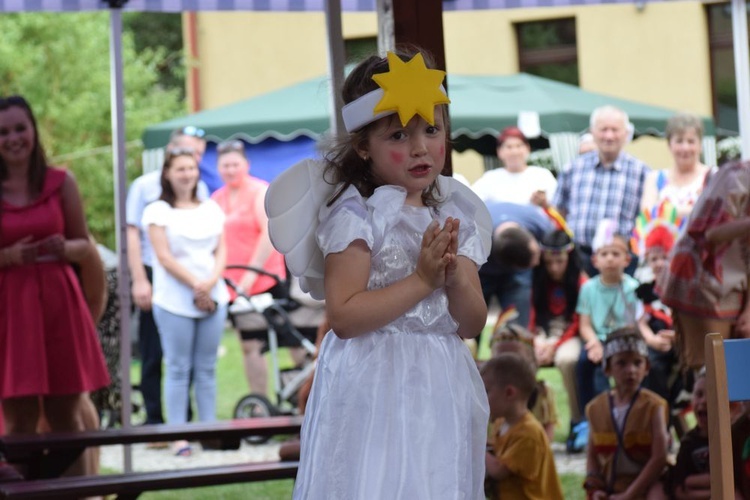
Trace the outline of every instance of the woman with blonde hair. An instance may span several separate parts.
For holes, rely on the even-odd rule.
[[[701,162],[702,141],[703,137],[703,124],[697,116],[685,113],[681,113],[669,119],[666,128],[666,138],[668,142],[668,146],[673,158],[673,165],[668,169],[652,171],[647,177],[641,201],[641,209],[649,213],[655,207],[659,206],[666,200],[677,209],[677,215],[681,217],[688,216],[702,191],[706,175],[710,169]]]

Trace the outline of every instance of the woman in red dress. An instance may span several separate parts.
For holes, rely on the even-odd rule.
[[[35,433],[42,403],[47,421],[52,431],[84,430],[82,415],[83,393],[108,385],[109,379],[92,318],[71,263],[81,262],[91,250],[82,204],[75,180],[69,172],[48,166],[38,135],[37,125],[29,105],[21,96],[0,98],[0,312],[0,397],[2,401],[5,427],[8,434]]]

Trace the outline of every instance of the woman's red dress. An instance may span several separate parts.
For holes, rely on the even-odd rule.
[[[0,268],[0,399],[36,395],[63,395],[91,391],[109,384],[109,378],[96,331],[76,275],[70,264],[59,260]],[[66,174],[63,170],[48,168],[41,196],[30,204],[20,207],[4,202],[0,208],[0,247],[7,247],[30,234],[35,242],[55,234],[65,234],[65,221],[62,207],[61,190]]]

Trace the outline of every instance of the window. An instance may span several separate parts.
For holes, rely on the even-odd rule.
[[[714,116],[720,135],[737,135],[739,128],[737,110],[737,94],[735,72],[731,12],[731,7],[729,3],[706,5],[709,31],[709,44],[711,71],[712,92]]]
[[[371,55],[376,54],[378,50],[377,37],[366,37],[362,38],[355,38],[344,40],[345,60],[346,65],[355,65]]]
[[[519,68],[522,72],[578,86],[579,82],[576,36],[576,26],[574,18],[542,21],[515,24],[519,57]]]

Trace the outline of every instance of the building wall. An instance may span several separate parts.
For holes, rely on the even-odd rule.
[[[576,7],[445,12],[444,19],[446,60],[449,72],[468,74],[510,74],[519,71],[514,23],[569,17],[576,17],[577,43],[580,85],[584,89],[651,104],[708,115],[712,113],[707,27],[702,3],[695,1],[649,2],[640,10],[633,4],[599,5]],[[230,13],[200,13],[196,15],[199,59],[196,63],[199,73],[201,108],[211,108],[250,97],[327,73],[328,69],[325,19],[323,13],[291,13],[234,12]],[[627,149],[658,169],[668,166],[671,160],[664,141],[659,139],[638,139]],[[378,30],[375,13],[343,13],[344,38],[375,36]],[[480,174],[483,168],[478,155],[464,154],[455,158],[456,169],[472,180]]]

